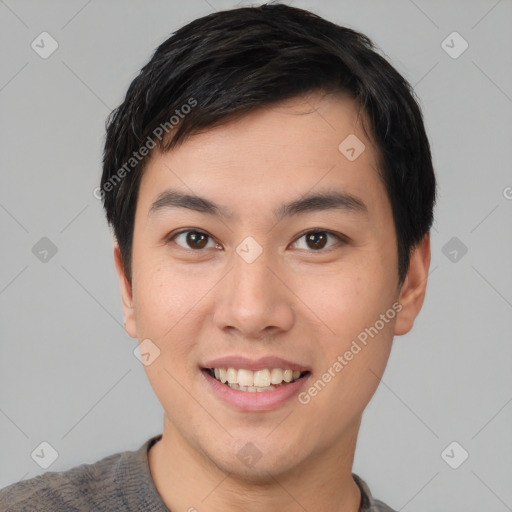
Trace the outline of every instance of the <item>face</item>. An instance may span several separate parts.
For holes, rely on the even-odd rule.
[[[415,251],[404,286],[398,288],[397,243],[390,203],[377,170],[377,150],[362,130],[357,108],[349,97],[314,94],[265,107],[240,119],[195,135],[167,154],[154,153],[142,176],[135,217],[131,285],[125,278],[118,246],[114,252],[121,285],[127,333],[143,343],[148,378],[165,411],[165,432],[226,472],[258,478],[270,471],[275,475],[303,466],[316,459],[354,447],[362,412],[375,392],[389,356],[393,335],[408,332],[421,306],[430,258],[428,239]],[[262,457],[252,466],[246,462],[254,455]]]

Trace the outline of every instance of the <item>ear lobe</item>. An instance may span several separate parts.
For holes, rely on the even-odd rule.
[[[123,313],[125,321],[124,325],[126,331],[131,338],[136,338],[136,332],[135,311],[133,305],[133,301],[132,286],[125,274],[122,256],[117,239],[114,243],[114,262],[120,285]]]
[[[424,237],[412,251],[410,261],[408,272],[400,290],[399,301],[402,307],[397,317],[394,332],[395,335],[403,335],[407,333],[412,329],[415,319],[419,313],[423,304],[425,296],[428,278],[428,273],[431,259],[430,240],[430,233],[427,233]]]

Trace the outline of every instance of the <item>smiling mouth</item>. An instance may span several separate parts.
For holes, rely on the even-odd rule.
[[[264,369],[254,371],[246,369],[237,369],[229,367],[227,368],[206,368],[202,370],[206,372],[212,377],[234,390],[250,392],[259,392],[270,391],[285,386],[290,383],[295,382],[309,375],[310,371],[300,371],[280,368]]]

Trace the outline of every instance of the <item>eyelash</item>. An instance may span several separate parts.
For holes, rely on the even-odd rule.
[[[295,243],[306,235],[313,234],[324,233],[333,237],[343,244],[348,244],[349,238],[343,234],[319,228],[313,228],[302,232],[295,239],[292,243]],[[175,238],[182,234],[191,233],[204,234],[212,240],[214,240],[212,236],[202,230],[189,228],[171,234],[167,239],[167,243],[173,242]],[[336,244],[333,246],[327,247],[326,249],[312,250],[307,250],[307,252],[318,253],[326,252],[333,248]],[[176,244],[181,249],[197,253],[204,252],[204,249],[198,249],[186,248]]]

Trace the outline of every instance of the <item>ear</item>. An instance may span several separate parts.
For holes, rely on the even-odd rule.
[[[402,307],[397,316],[394,332],[395,335],[403,335],[409,332],[412,328],[416,317],[420,312],[425,296],[427,284],[429,267],[431,259],[430,242],[430,233],[427,233],[414,249],[411,255],[409,267],[405,280],[400,289],[399,301]]]
[[[125,321],[125,329],[129,336],[136,339],[136,324],[133,305],[132,287],[131,284],[126,276],[124,269],[124,264],[117,239],[114,243],[114,259],[116,270],[120,284],[120,287],[122,302],[123,313]]]

